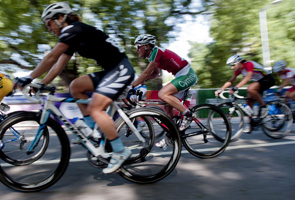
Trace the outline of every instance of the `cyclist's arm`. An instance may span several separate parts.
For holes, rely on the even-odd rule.
[[[236,77],[238,76],[234,75],[221,87],[221,90],[224,90],[232,85],[236,79]]]
[[[151,61],[153,62],[150,62],[148,66],[142,73],[132,84],[133,87],[135,87],[140,84],[143,84],[146,80],[147,79],[148,79],[153,72],[157,66],[157,63],[155,61]]]
[[[38,78],[40,76],[45,72],[49,71],[51,68],[57,61],[62,54],[67,50],[69,46],[67,44],[63,43],[57,43],[57,44],[50,53],[47,54],[39,64],[33,71],[30,75],[32,79]]]
[[[52,82],[55,78],[55,77],[59,75],[67,64],[69,60],[70,60],[72,56],[71,55],[63,54],[59,57],[59,59],[58,60],[50,70],[48,74],[42,79],[41,83],[46,85]]]
[[[253,73],[253,71],[248,71],[246,76],[235,86],[238,88],[239,88],[248,83],[249,80],[251,80]]]
[[[159,75],[159,68],[156,67],[152,73],[150,75],[145,81],[147,81],[156,77]]]
[[[287,79],[284,79],[282,83],[279,87],[278,89],[280,89],[280,90],[284,88],[284,87],[289,85],[290,81],[290,78],[285,78]]]

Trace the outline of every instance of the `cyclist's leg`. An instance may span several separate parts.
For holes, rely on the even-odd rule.
[[[190,66],[189,64],[188,66],[183,69],[176,74],[175,77],[177,77],[168,84],[161,89],[158,94],[160,99],[166,102],[170,105],[175,108],[182,113],[186,111],[186,109],[181,103],[179,100],[181,97],[177,94],[188,89],[197,83],[197,76],[196,74]]]
[[[73,97],[79,99],[88,99],[87,92],[93,92],[94,90],[94,85],[93,81],[90,77],[89,75],[84,75],[82,76],[77,78],[72,81],[70,85],[70,92],[72,96]],[[79,107],[83,115],[84,116],[90,114],[86,111],[87,105],[85,104],[78,104]]]
[[[92,96],[92,100],[88,106],[87,110],[103,132],[110,141],[113,151],[112,158],[107,168],[102,171],[105,173],[111,173],[116,171],[131,154],[131,151],[127,148],[125,148],[116,130],[114,122],[112,118],[108,114],[104,112],[107,107],[115,100],[116,100],[125,89],[132,81],[134,77],[134,70],[132,66],[127,59],[123,59],[117,66],[110,70],[106,71],[104,75],[95,90],[95,92]]]
[[[294,102],[295,100],[295,86],[293,86],[287,90],[285,94],[286,97],[292,99]]]

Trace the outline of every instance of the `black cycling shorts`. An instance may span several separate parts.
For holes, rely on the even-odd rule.
[[[260,84],[260,88],[259,93],[262,94],[263,94],[264,91],[275,85],[275,81],[274,77],[270,74],[267,75],[262,78],[263,79],[258,80],[259,84]]]
[[[134,78],[135,71],[134,71],[133,67],[127,58],[124,58],[118,65],[110,70],[102,71],[89,74],[89,78],[90,77],[92,81],[96,92],[112,99],[113,101],[117,99],[119,96],[125,89],[128,85],[130,85]]]

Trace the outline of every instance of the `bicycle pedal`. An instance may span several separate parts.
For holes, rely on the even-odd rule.
[[[97,159],[102,162],[106,164],[109,164],[110,160],[106,159],[101,156],[98,156]]]

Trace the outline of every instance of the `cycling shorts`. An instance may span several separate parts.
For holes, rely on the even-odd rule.
[[[295,91],[295,86],[294,85],[285,92],[289,92],[290,93]]]
[[[260,88],[259,93],[262,94],[263,94],[264,91],[275,85],[275,81],[274,77],[270,74],[269,74],[265,76],[259,80],[258,81],[260,85]]]
[[[0,103],[4,97],[13,91],[13,84],[12,80],[4,76],[5,77],[0,76]]]
[[[112,69],[108,70],[89,74],[89,78],[90,77],[92,81],[96,92],[112,99],[113,101],[116,100],[125,89],[128,85],[130,85],[134,78],[135,72],[131,64],[128,60],[127,58],[124,58],[117,66]]]
[[[184,92],[192,86],[196,84],[197,84],[197,76],[193,69],[191,68],[189,64],[187,66],[180,71],[174,76],[177,77],[170,82],[176,87],[179,92],[178,94],[173,95],[179,99],[181,99],[183,96]]]

